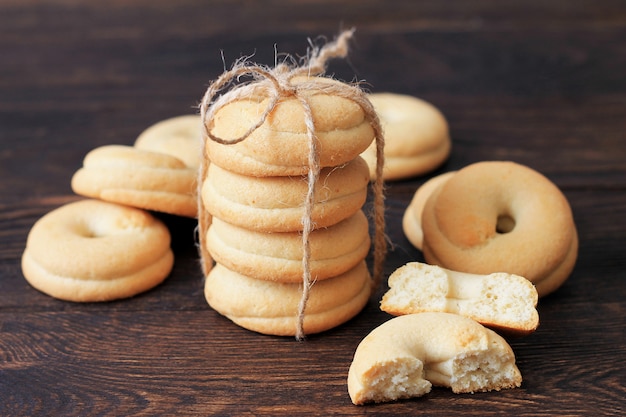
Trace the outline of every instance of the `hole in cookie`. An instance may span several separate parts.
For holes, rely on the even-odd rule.
[[[99,226],[92,223],[86,222],[79,222],[74,225],[74,232],[78,235],[82,237],[87,239],[104,237],[108,234],[100,227],[96,227]]]
[[[84,228],[82,231],[82,232],[81,236],[85,238],[99,238],[105,235],[94,230],[89,228]]]
[[[503,234],[511,232],[514,229],[515,225],[515,220],[511,217],[507,215],[500,215],[497,220],[496,227],[496,232],[499,233]]]

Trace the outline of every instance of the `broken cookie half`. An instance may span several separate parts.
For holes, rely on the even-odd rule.
[[[471,393],[520,387],[522,380],[512,349],[501,336],[472,319],[455,314],[439,312],[426,312],[395,317],[376,328],[362,340],[356,350],[348,375],[348,392],[353,403],[357,405],[373,402],[377,403],[422,396],[430,392],[433,385],[451,388],[454,393]]]

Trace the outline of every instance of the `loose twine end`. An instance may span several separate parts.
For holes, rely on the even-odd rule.
[[[243,61],[237,62],[230,71],[226,71],[209,86],[200,104],[200,113],[203,126],[203,156],[199,170],[198,189],[198,227],[199,251],[202,270],[205,278],[210,271],[213,262],[206,246],[206,232],[211,222],[211,217],[205,208],[201,196],[201,186],[206,177],[209,161],[206,151],[206,140],[211,140],[224,145],[230,145],[243,141],[262,125],[280,100],[286,97],[295,97],[303,108],[309,144],[307,181],[308,187],[302,219],[303,270],[302,283],[302,294],[298,307],[295,334],[296,340],[305,340],[305,316],[306,307],[314,281],[311,276],[309,238],[314,226],[311,218],[314,205],[315,187],[321,170],[319,161],[318,142],[312,112],[304,92],[313,90],[341,96],[357,103],[363,110],[374,131],[377,151],[376,178],[373,183],[375,236],[374,241],[373,288],[376,289],[382,279],[384,259],[386,255],[386,245],[384,207],[384,195],[382,170],[384,162],[384,138],[379,119],[373,107],[362,90],[355,86],[337,83],[330,84],[317,81],[313,78],[295,85],[290,82],[293,78],[299,76],[318,76],[325,72],[327,63],[331,58],[344,57],[348,54],[349,41],[355,33],[354,29],[344,31],[332,42],[321,47],[313,47],[306,61],[300,66],[281,63],[273,68],[269,68]],[[244,134],[236,138],[219,138],[212,133],[215,113],[224,106],[253,94],[269,97],[269,103],[257,122],[251,126]],[[251,77],[252,81],[240,82],[244,76]],[[230,87],[229,91],[219,94]]]

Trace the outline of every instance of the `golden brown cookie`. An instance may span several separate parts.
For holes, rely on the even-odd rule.
[[[393,318],[376,328],[363,339],[356,350],[348,374],[348,390],[352,402],[357,405],[373,402],[385,402],[422,396],[430,392],[433,385],[451,388],[454,393],[471,393],[520,387],[522,380],[512,349],[502,337],[471,319],[456,314],[432,312],[406,315]]]
[[[84,302],[106,301],[134,296],[156,286],[168,276],[173,265],[174,256],[170,248],[170,234],[165,225],[146,211],[134,208],[96,200],[83,200],[62,206],[46,214],[35,223],[30,231],[22,259],[22,270],[27,281],[35,288],[53,297],[69,301]]]
[[[294,336],[298,319],[298,306],[302,294],[301,283],[282,283],[251,278],[232,271],[217,263],[206,278],[205,285],[205,297],[211,307],[243,328],[261,333],[282,336]],[[360,312],[367,302],[372,288],[370,276],[364,260],[354,268],[336,277],[315,282],[311,288],[304,319],[304,333],[309,334],[318,333],[335,327],[347,321]]]
[[[531,168],[513,162],[503,161],[486,161],[470,165],[460,170],[436,188],[426,202],[422,213],[423,251],[426,262],[452,270],[480,274],[489,274],[493,272],[504,272],[523,276],[535,285],[540,297],[544,296],[557,289],[569,276],[575,265],[578,249],[578,238],[571,209],[567,200],[559,188],[544,176]]]
[[[199,167],[202,154],[202,125],[200,115],[184,115],[166,119],[158,122],[150,126],[141,133],[137,138],[134,144],[135,148],[162,153],[173,156],[181,160],[189,167],[195,168]]]
[[[89,197],[149,210],[189,217],[195,217],[197,212],[196,190],[197,178],[197,170],[186,165],[179,159],[170,155],[135,148],[130,146],[116,145],[110,145],[97,148],[89,152],[84,159],[83,166],[74,175],[71,182],[72,188],[77,194]]]
[[[448,124],[444,116],[435,106],[421,99],[407,95],[391,93],[373,93],[368,96],[378,115],[385,135],[385,162],[383,170],[383,179],[388,180],[399,180],[424,174],[433,170],[442,164],[449,157],[451,146]],[[376,150],[374,144],[361,154],[370,167],[371,178],[375,178],[376,166]]]
[[[214,216],[207,233],[206,245],[215,261],[236,272],[259,279],[295,283],[302,281],[303,269],[302,265],[303,251],[302,233],[298,232],[266,233],[252,230],[229,224]],[[370,241],[367,218],[363,212],[360,210],[349,218],[329,227],[314,230],[309,236],[310,258],[310,272],[313,278],[319,281],[339,275],[353,268],[367,256],[370,246]]]
[[[255,177],[239,174],[222,168],[216,163],[211,163],[202,188],[203,203],[210,214],[231,224],[254,230],[268,232],[293,232],[302,230],[302,220],[308,187],[307,178],[300,176]],[[358,157],[343,166],[323,169],[316,185],[315,202],[312,212],[312,220],[316,228],[331,226],[351,216],[361,209],[366,199],[369,176],[367,164]]]
[[[308,155],[310,142],[307,132],[302,104],[294,97],[279,101],[264,123],[242,142],[232,145],[225,145],[209,140],[205,141],[210,161],[237,173],[253,176],[267,176],[306,175],[309,169]],[[355,158],[368,147],[374,138],[374,132],[361,107],[355,101],[318,89],[312,90],[301,90],[299,94],[307,100],[312,112],[318,146],[320,167],[328,167],[342,165]],[[214,118],[214,126],[210,132],[223,139],[229,140],[241,137],[249,128],[257,123],[270,102],[268,98],[252,96],[229,103],[218,111]],[[328,78],[314,77],[316,81],[331,86],[341,82]],[[310,77],[294,77],[291,82],[296,87],[301,83],[309,81]]]

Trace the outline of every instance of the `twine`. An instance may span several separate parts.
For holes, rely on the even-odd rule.
[[[366,119],[374,130],[376,145],[376,178],[372,185],[374,197],[374,217],[375,235],[374,239],[373,288],[377,288],[383,276],[383,265],[387,250],[385,233],[383,167],[384,161],[384,139],[379,119],[373,107],[363,91],[357,87],[336,83],[324,83],[314,78],[292,85],[291,80],[298,76],[317,76],[325,71],[327,61],[332,58],[346,56],[348,51],[348,40],[352,37],[354,30],[343,31],[337,39],[321,48],[314,47],[308,60],[301,66],[290,66],[285,63],[281,63],[270,69],[256,64],[248,64],[244,61],[237,62],[230,71],[226,71],[209,86],[200,104],[200,114],[204,126],[203,145],[203,157],[200,165],[198,186],[201,187],[207,173],[209,161],[206,149],[207,138],[221,144],[228,145],[239,143],[247,138],[264,123],[280,100],[291,97],[298,100],[304,112],[307,137],[309,142],[308,163],[308,187],[302,219],[303,270],[301,298],[298,307],[296,330],[296,338],[301,341],[304,337],[304,322],[306,306],[314,282],[311,277],[309,237],[314,228],[311,216],[314,204],[315,188],[320,172],[318,140],[310,106],[303,92],[314,91],[340,96],[356,103],[363,109]],[[214,124],[214,116],[219,109],[232,102],[252,96],[259,95],[269,98],[269,102],[257,122],[238,138],[226,139],[215,136],[212,132]],[[200,187],[198,193],[198,222],[201,265],[205,278],[211,269],[212,261],[210,254],[206,248],[206,233],[212,218],[203,205]],[[236,82],[240,83],[218,97],[220,92]],[[251,77],[252,81],[246,83],[241,81],[244,76]]]

